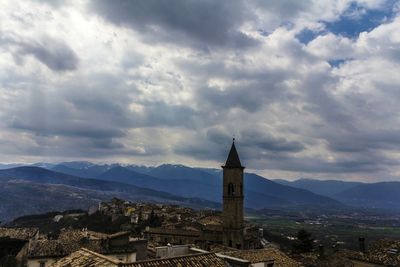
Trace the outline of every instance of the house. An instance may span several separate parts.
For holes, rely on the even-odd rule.
[[[375,267],[388,266],[392,267],[396,266],[400,266],[400,240],[396,240],[384,239],[371,243],[370,248],[366,249],[364,238],[359,240],[360,251],[358,252],[349,253],[348,257],[352,262],[354,267]]]
[[[105,267],[167,267],[186,266],[207,267],[211,266],[216,267],[226,267],[225,261],[213,253],[203,253],[160,259],[148,260],[129,263],[122,263],[119,261],[84,248],[83,248],[51,264],[50,267],[67,267],[89,266],[94,267],[98,266]]]
[[[189,245],[170,245],[170,244],[166,246],[162,246],[151,248],[149,246],[148,251],[149,257],[157,259],[161,259],[166,258],[181,256],[193,254],[206,253],[208,253],[208,251],[203,250],[193,247]]]
[[[244,220],[244,193],[243,188],[244,168],[241,164],[234,142],[233,142],[225,164],[223,167],[223,195],[222,199],[223,205],[222,215],[211,211],[202,212],[204,216],[198,217],[190,208],[180,208],[171,206],[172,210],[164,216],[170,220],[166,223],[164,221],[161,227],[146,228],[143,235],[150,241],[160,245],[173,244],[177,245],[186,244],[194,244],[204,249],[209,249],[212,244],[221,244],[227,247],[241,249],[253,249],[262,247],[260,233],[258,227],[250,227]],[[146,211],[144,208],[140,213],[146,220]],[[147,211],[152,211],[157,210],[152,208]],[[176,218],[175,222],[170,219]]]
[[[24,265],[26,260],[27,255],[32,242],[39,238],[39,230],[36,228],[10,228],[0,227],[0,261],[4,263],[11,264],[18,267]]]
[[[71,267],[88,266],[114,267],[118,267],[119,262],[113,259],[95,252],[89,250],[84,248],[82,248],[67,256],[49,265],[51,267],[67,267],[67,266]]]
[[[147,259],[147,241],[143,239],[132,239],[129,232],[121,232],[110,235],[85,230],[66,230],[62,231],[57,240],[37,240],[33,242],[29,250],[27,260],[27,267],[46,267],[54,263],[59,259],[71,254],[83,248],[85,248],[97,253],[104,255],[119,262],[133,262],[137,260],[142,260]]]
[[[147,227],[144,233],[145,237],[150,241],[162,244],[169,244],[167,243],[176,244],[195,244],[200,240],[201,236],[201,232],[199,231],[187,230],[179,229],[157,228],[153,228]]]
[[[244,266],[261,267],[299,267],[300,263],[289,257],[278,249],[274,248],[267,248],[263,249],[243,250],[228,251],[216,254],[223,258],[227,263],[228,261],[228,266],[235,267]],[[241,261],[236,260],[240,259]]]

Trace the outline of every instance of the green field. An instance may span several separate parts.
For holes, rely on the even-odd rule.
[[[359,237],[365,237],[368,242],[383,238],[400,239],[400,227],[389,226],[377,226],[375,221],[367,225],[364,220],[361,224],[359,221],[343,220],[322,220],[317,223],[310,221],[298,221],[289,219],[269,218],[265,216],[246,218],[250,222],[258,225],[264,229],[269,234],[282,237],[284,239],[290,239],[290,237],[295,237],[297,233],[300,229],[304,229],[312,234],[314,238],[322,244],[330,246],[338,243],[342,246],[348,248],[356,248],[358,244],[357,241]]]

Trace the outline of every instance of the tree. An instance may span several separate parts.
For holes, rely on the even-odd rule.
[[[293,249],[295,253],[301,253],[310,252],[313,250],[314,244],[314,239],[312,238],[312,234],[303,229],[301,229],[297,234],[297,239],[294,245],[293,244]]]

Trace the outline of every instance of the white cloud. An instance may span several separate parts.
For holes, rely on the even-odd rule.
[[[399,85],[399,17],[351,39],[327,32],[322,21],[334,21],[344,14],[353,1],[273,1],[235,2],[230,5],[210,3],[201,7],[203,14],[210,6],[216,8],[209,19],[219,25],[203,23],[194,13],[184,14],[169,7],[169,13],[149,11],[150,17],[140,22],[129,17],[119,19],[117,14],[127,15],[118,8],[97,12],[90,10],[97,2],[81,1],[66,5],[26,1],[15,3],[1,1],[0,26],[0,54],[0,161],[30,161],[78,159],[154,164],[169,162],[216,167],[223,161],[232,136],[236,135],[243,160],[250,169],[283,177],[296,177],[305,174],[323,177],[333,175],[364,179],[377,179],[376,174],[391,180],[399,171],[392,163],[398,159],[399,142],[397,138]],[[325,31],[306,46],[297,40],[296,35],[306,28]],[[385,1],[356,1],[364,9],[383,9]],[[191,2],[177,2],[180,6],[185,5],[188,11],[192,10]],[[342,64],[331,67],[329,61],[344,59]],[[40,47],[41,54],[20,47]],[[75,65],[64,59],[65,55],[76,58]],[[232,17],[220,19],[222,10],[228,12]],[[213,37],[203,34],[212,28]],[[112,10],[123,13],[109,14]],[[150,7],[158,7],[155,1]]]

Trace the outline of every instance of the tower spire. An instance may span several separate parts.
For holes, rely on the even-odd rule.
[[[243,180],[244,168],[241,164],[235,145],[235,140],[233,137],[231,148],[224,167],[223,165],[223,190],[222,194],[223,210],[222,214],[223,220],[223,232],[222,241],[223,245],[240,249],[246,248],[244,238],[244,210],[243,205],[244,199]]]
[[[235,146],[235,138],[233,138],[232,145],[227,159],[224,167],[231,168],[243,168],[243,166],[241,164],[238,153]]]

